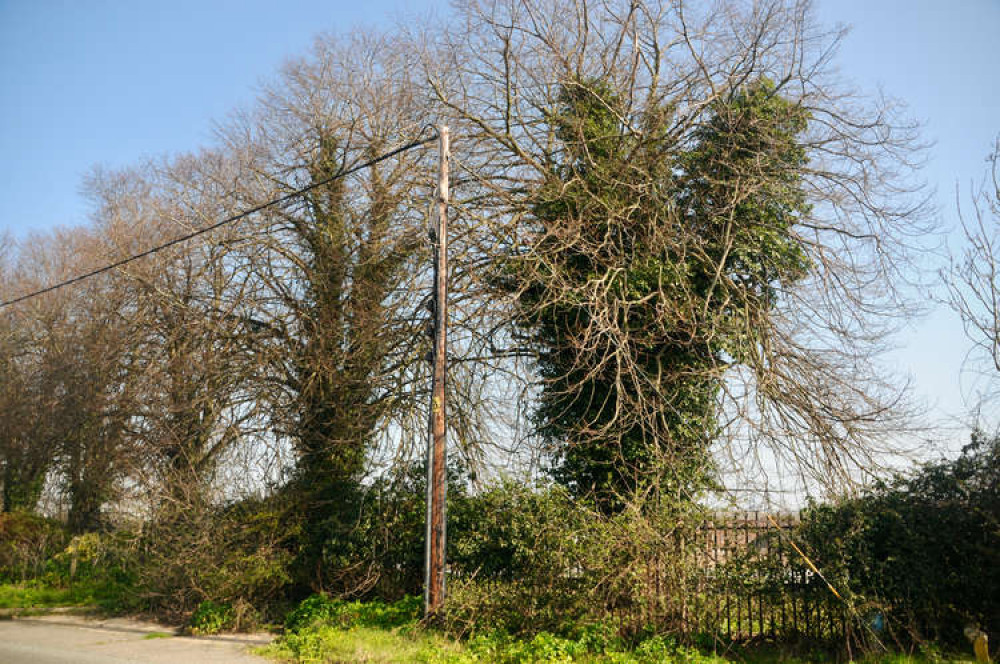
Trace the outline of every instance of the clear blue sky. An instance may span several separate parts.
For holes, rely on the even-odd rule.
[[[81,178],[93,165],[126,166],[143,157],[194,150],[210,141],[213,123],[254,99],[259,82],[274,77],[285,60],[305,55],[317,33],[347,31],[356,26],[383,24],[401,12],[424,11],[438,3],[397,0],[279,0],[0,0],[0,201],[0,228],[20,234],[28,230],[83,223],[87,213],[85,201],[78,195]]]
[[[970,186],[984,176],[987,156],[1000,127],[1000,0],[963,0],[949,3],[938,0],[822,0],[816,4],[822,22],[848,24],[852,29],[844,41],[837,60],[843,74],[868,90],[878,89],[907,103],[911,116],[924,124],[923,136],[934,143],[923,175],[936,192],[935,201],[943,228],[952,230],[959,224],[956,209],[956,185],[960,187],[963,203],[967,204]],[[898,339],[900,347],[891,359],[900,372],[912,376],[917,394],[925,399],[937,417],[963,416],[972,402],[963,402],[963,395],[973,398],[977,384],[969,375],[959,375],[968,346],[957,318],[948,311],[935,307],[927,317],[914,323]],[[997,414],[984,413],[984,419],[996,424]],[[959,238],[952,232],[948,243],[956,247]],[[953,440],[953,450],[963,441]]]
[[[60,0],[0,0],[0,227],[16,234],[86,221],[87,205],[79,194],[80,179],[93,165],[125,166],[147,156],[192,150],[210,140],[213,122],[254,98],[257,83],[274,75],[284,60],[304,54],[319,31],[346,31],[355,26],[385,24],[401,12],[449,11],[446,1],[365,0],[361,2],[310,0]],[[888,94],[908,102],[912,115],[925,123],[925,136],[935,142],[925,176],[938,191],[937,201],[944,226],[955,226],[954,190],[957,182],[964,188],[982,176],[991,141],[1000,131],[1000,79],[996,66],[1000,59],[1000,0],[964,0],[950,4],[936,0],[822,0],[816,3],[821,21],[853,26],[837,61],[844,75],[870,91],[879,86]],[[963,412],[958,372],[966,345],[957,321],[940,310],[899,337],[903,347],[891,360],[914,378],[917,392],[949,414]]]

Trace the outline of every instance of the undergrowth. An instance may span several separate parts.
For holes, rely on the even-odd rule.
[[[315,594],[304,601],[287,616],[285,634],[275,643],[260,650],[261,654],[283,661],[298,662],[417,662],[429,664],[471,664],[475,663],[526,664],[530,662],[643,664],[656,662],[702,664],[726,661],[713,655],[706,655],[661,636],[650,637],[629,648],[612,626],[600,624],[579,629],[576,634],[561,636],[542,631],[529,639],[519,639],[499,630],[481,632],[464,641],[452,639],[425,627],[420,623],[421,601],[418,597],[407,597],[397,602],[348,602]]]
[[[653,635],[630,642],[620,637],[614,625],[600,623],[578,628],[574,633],[563,635],[541,632],[530,638],[519,638],[500,630],[482,631],[464,640],[452,639],[420,622],[421,602],[419,598],[407,597],[397,602],[351,602],[314,594],[287,615],[284,635],[272,644],[258,650],[259,654],[284,662],[318,663],[335,662],[357,662],[413,664],[531,664],[721,664],[732,661],[741,662],[807,664],[839,661],[836,657],[822,652],[792,653],[783,650],[762,648],[730,650],[726,657],[685,646],[667,636]],[[958,664],[973,661],[962,657],[949,657],[936,650],[911,655],[897,654],[872,655],[859,660],[864,664]]]

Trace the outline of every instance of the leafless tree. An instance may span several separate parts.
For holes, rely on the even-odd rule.
[[[129,292],[122,289],[111,274],[89,280],[72,293],[65,304],[67,317],[63,329],[50,331],[48,341],[60,342],[61,385],[49,416],[60,432],[59,466],[69,503],[68,526],[75,533],[97,530],[107,525],[103,512],[104,507],[118,499],[131,466],[131,453],[127,430],[137,399],[131,322],[127,317]],[[76,230],[73,242],[81,259],[78,269],[88,269],[103,258],[93,233]]]
[[[250,435],[261,420],[246,384],[254,375],[246,343],[247,323],[240,315],[245,303],[245,284],[232,257],[231,243],[238,240],[239,229],[224,228],[211,235],[127,265],[115,275],[117,287],[128,296],[119,313],[130,326],[129,350],[134,388],[140,395],[128,417],[136,455],[135,473],[159,496],[183,511],[208,499],[219,458]],[[207,151],[117,173],[97,172],[87,182],[95,207],[94,219],[103,239],[104,260],[116,261],[236,213],[236,202],[231,194],[230,161]]]
[[[42,439],[36,423],[41,417],[38,362],[32,351],[32,339],[26,322],[31,319],[24,311],[6,310],[0,319],[0,378],[4,387],[0,394],[0,408],[3,414],[0,425],[0,464],[3,492],[0,510],[34,509],[47,471],[54,463],[55,451],[50,438]],[[10,236],[3,236],[0,257],[0,274],[4,295],[9,297],[25,286],[20,278],[17,262],[17,248]]]
[[[965,244],[960,256],[953,258],[949,269],[944,275],[949,295],[947,303],[962,321],[966,335],[972,345],[969,355],[969,368],[986,379],[982,398],[987,401],[996,396],[996,378],[1000,369],[1000,271],[1000,138],[988,158],[990,166],[988,173],[971,198],[970,208],[959,209]]]
[[[69,503],[69,527],[77,533],[100,526],[102,505],[114,498],[127,466],[124,457],[124,432],[130,397],[124,364],[127,346],[118,298],[112,280],[105,275],[88,281],[75,291],[55,291],[5,311],[4,392],[7,506],[33,509],[49,471],[58,473]],[[27,238],[18,251],[17,281],[5,290],[16,296],[94,267],[101,257],[95,254],[95,236],[86,229],[78,228]]]

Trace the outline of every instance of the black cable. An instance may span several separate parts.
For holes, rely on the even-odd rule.
[[[438,139],[436,135],[428,138],[417,140],[367,161],[280,197],[254,207],[220,221],[118,261],[58,283],[4,302],[0,302],[0,309],[85,280],[110,271],[196,237],[264,210],[284,203],[307,192],[363,169],[367,168],[401,153]]]

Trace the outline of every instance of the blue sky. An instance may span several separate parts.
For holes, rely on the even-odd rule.
[[[81,178],[93,165],[125,166],[143,157],[193,150],[211,140],[212,125],[237,107],[253,101],[257,84],[275,75],[285,60],[305,54],[317,33],[345,31],[357,25],[385,22],[387,16],[421,8],[418,3],[389,0],[367,0],[352,3],[311,0],[0,0],[0,177],[0,200],[5,201],[0,217],[0,228],[16,232],[84,222],[88,210],[78,194]]]
[[[959,223],[956,208],[956,185],[966,205],[972,182],[980,182],[986,171],[986,157],[1000,131],[1000,81],[998,47],[1000,40],[1000,3],[996,0],[965,0],[949,3],[938,0],[824,0],[817,3],[818,17],[827,24],[843,23],[852,27],[836,59],[842,73],[865,90],[878,90],[906,102],[911,116],[923,124],[923,137],[932,143],[923,175],[936,193],[934,200],[943,229],[955,229]],[[958,319],[946,309],[932,307],[928,316],[910,324],[897,341],[900,349],[889,359],[901,373],[911,375],[917,393],[937,417],[954,423],[954,417],[963,418],[975,401],[976,391],[982,385],[968,372],[960,372],[968,346]],[[959,239],[953,232],[947,242],[957,247]],[[997,416],[984,413],[984,420],[996,423]],[[961,439],[952,441],[951,449],[961,445]]]
[[[273,76],[286,59],[304,54],[317,33],[385,23],[399,13],[449,12],[444,1],[368,0],[350,3],[313,0],[168,0],[0,0],[0,228],[21,236],[31,231],[86,222],[88,207],[79,193],[81,179],[93,165],[126,166],[144,157],[191,150],[210,141],[214,122],[253,100],[258,83]],[[820,0],[816,7],[822,22],[852,25],[837,61],[844,75],[868,91],[878,88],[908,103],[912,115],[925,124],[924,137],[935,142],[924,176],[937,191],[936,201],[944,227],[955,226],[955,186],[966,192],[971,182],[982,177],[991,142],[1000,131],[1000,81],[997,72],[1000,11],[999,0]],[[906,329],[890,362],[913,378],[917,392],[943,416],[963,413],[962,391],[971,392],[971,382],[960,382],[959,370],[966,345],[959,323],[940,309]]]

